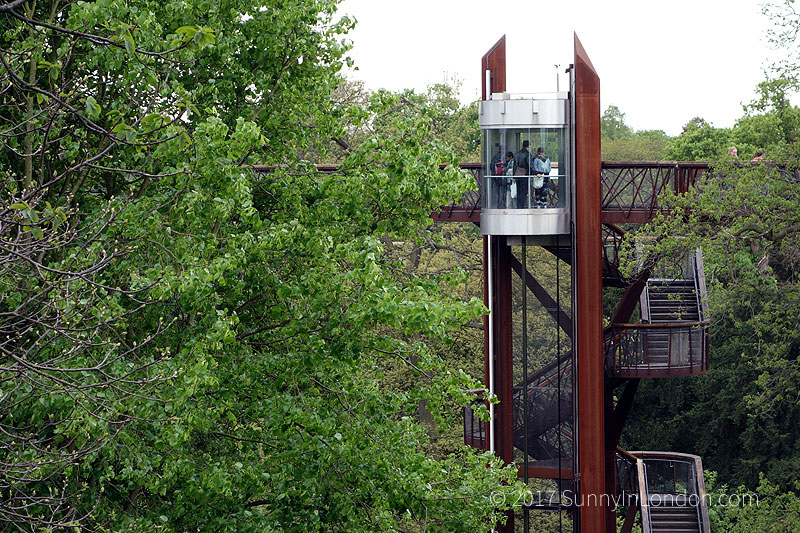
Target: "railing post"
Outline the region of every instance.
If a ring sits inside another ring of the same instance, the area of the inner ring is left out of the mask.
[[[646,467],[642,459],[637,458],[637,474],[639,486],[639,495],[641,516],[642,528],[643,533],[651,533],[649,502],[646,473]]]

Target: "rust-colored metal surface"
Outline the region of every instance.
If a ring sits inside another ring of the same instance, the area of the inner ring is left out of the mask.
[[[513,299],[512,294],[512,270],[511,266],[512,252],[505,237],[493,237],[491,241],[492,250],[491,255],[496,261],[492,269],[495,300],[493,310],[495,370],[495,390],[500,402],[496,408],[496,444],[495,451],[508,465],[514,461],[513,424],[513,347],[512,335],[513,331],[512,314]],[[514,515],[510,511],[503,532],[514,533]]]
[[[603,190],[602,209],[602,223],[645,223],[652,220],[661,208],[658,196],[665,191],[671,189],[677,192],[686,192],[695,182],[698,176],[709,169],[707,162],[618,162],[604,161],[602,165],[601,177]]]
[[[639,301],[642,292],[650,275],[650,270],[644,270],[639,276],[628,285],[611,319],[611,323],[627,323],[630,319]]]
[[[611,438],[614,450],[618,447],[619,441],[627,418],[633,405],[633,402],[641,380],[637,379],[625,380],[625,385],[613,410],[613,425],[608,425],[614,429]]]
[[[490,92],[493,93],[505,92],[506,88],[506,37],[504,34],[483,57],[481,61],[481,74],[482,100],[486,100],[491,96],[486,94],[485,73],[488,69],[490,72]]]
[[[614,531],[614,516],[612,510],[600,503],[607,490],[604,423],[605,383],[602,356],[603,335],[602,312],[602,277],[601,182],[599,178],[602,169],[600,146],[600,79],[576,34],[574,40],[575,126],[576,184],[574,219],[576,260],[573,265],[575,272],[575,300],[577,365],[578,445],[578,470],[580,474],[580,494],[585,504],[579,508],[580,530],[601,533]],[[614,478],[613,472],[607,477]]]
[[[512,336],[513,331],[512,314],[513,299],[512,294],[511,264],[512,254],[511,247],[507,245],[505,237],[494,237],[491,242],[497,246],[493,251],[493,256],[497,258],[497,267],[493,272],[495,276],[495,286],[496,305],[494,309],[495,317],[494,321],[496,350],[495,349],[497,375],[495,381],[500,402],[499,407],[501,423],[497,434],[499,438],[496,448],[500,456],[508,463],[513,462],[513,351]]]
[[[464,408],[464,441],[467,446],[488,450],[488,422],[481,420],[475,416],[473,408],[480,406],[488,407],[487,402],[484,398],[485,389],[471,391],[476,393],[476,399],[469,405]]]

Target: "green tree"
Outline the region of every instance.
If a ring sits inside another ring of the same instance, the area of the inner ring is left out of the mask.
[[[601,119],[601,137],[611,140],[615,140],[631,136],[633,131],[629,126],[625,124],[625,115],[617,106],[611,105],[603,112]]]
[[[635,131],[624,122],[625,114],[620,111],[618,107],[612,105],[605,110],[601,118],[601,146],[602,158],[607,161],[654,161],[663,159],[664,151],[669,138],[664,132],[659,130]]]
[[[629,136],[617,139],[602,139],[601,149],[603,159],[607,161],[656,161],[665,159],[665,150],[670,139],[662,130],[647,130],[635,132]]]
[[[424,94],[408,89],[393,93],[383,90],[373,94],[365,86],[363,82],[343,78],[331,95],[335,106],[341,109],[349,109],[353,112],[342,115],[343,122],[340,134],[327,141],[323,147],[313,146],[302,154],[309,160],[320,163],[339,164],[356,148],[372,136],[387,132],[393,127],[392,118],[400,114],[407,114],[424,118],[430,128],[428,140],[435,141],[452,151],[460,162],[480,160],[480,136],[478,122],[477,102],[463,106],[457,97],[461,82],[454,78],[430,85]],[[397,96],[393,107],[382,110],[383,115],[364,116],[371,98],[381,93]]]
[[[0,364],[0,518],[24,531],[80,527],[88,530],[367,531],[389,530],[478,531],[498,520],[491,494],[511,490],[515,473],[487,455],[464,450],[437,460],[425,453],[426,433],[413,417],[421,399],[442,424],[479,384],[463,372],[445,367],[429,344],[450,342],[450,331],[484,312],[480,301],[456,301],[446,293],[465,276],[456,270],[428,276],[405,276],[404,264],[387,252],[386,241],[423,241],[431,209],[465,192],[473,183],[453,166],[441,172],[440,163],[455,162],[453,154],[432,137],[425,112],[395,113],[403,97],[379,92],[365,105],[339,105],[331,99],[346,52],[340,37],[352,23],[335,17],[336,1],[262,2],[231,0],[59,2],[27,0],[2,4],[3,152],[0,158],[0,258],[2,357]],[[331,139],[343,137],[348,122],[360,126],[379,116],[387,125],[350,149],[337,172],[320,172],[301,156],[313,148],[324,156]],[[416,385],[401,393],[387,390],[381,376],[388,360],[411,367],[419,375]],[[252,172],[252,163],[279,165],[270,172]]]
[[[712,531],[722,531],[734,533],[750,533],[795,531],[800,515],[800,498],[793,492],[783,493],[764,476],[760,476],[756,491],[750,491],[741,485],[734,491],[730,491],[728,485],[716,486],[716,472],[705,472],[706,486],[709,497],[709,515]]]
[[[695,117],[685,125],[681,134],[670,141],[665,150],[665,156],[667,160],[688,161],[711,161],[727,154],[730,143],[730,131],[723,128],[715,128],[700,117]]]
[[[800,109],[790,104],[790,95],[795,89],[796,81],[784,79],[767,79],[758,85],[758,97],[745,108],[746,114],[736,122],[732,131],[732,139],[740,151],[740,156],[754,154],[758,150],[765,151],[768,157],[775,156],[791,148],[798,140],[798,128],[800,128]]]

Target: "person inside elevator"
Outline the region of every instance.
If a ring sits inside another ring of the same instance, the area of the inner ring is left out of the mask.
[[[514,162],[515,157],[513,152],[509,151],[506,153],[505,162],[506,167],[505,170],[505,176],[513,176],[515,167]]]
[[[505,163],[504,178],[501,180],[504,193],[502,198],[498,200],[503,204],[498,206],[498,208],[506,208],[512,206],[511,186],[515,170],[515,154],[511,151],[507,151],[505,157]]]
[[[504,156],[503,148],[499,143],[495,143],[496,150],[489,163],[489,175],[498,177],[491,179],[490,184],[492,191],[492,198],[494,199],[490,207],[495,208],[505,208],[506,202],[506,192],[508,188],[505,177],[507,166]]]
[[[522,149],[516,155],[514,161],[515,162],[514,181],[517,186],[517,208],[527,208],[529,179],[531,167],[531,155],[529,151],[530,140],[523,140]]]
[[[547,207],[547,191],[549,179],[549,175],[551,170],[551,163],[549,157],[542,147],[538,147],[536,156],[533,162],[535,178],[533,184],[537,208],[543,208]]]
[[[500,144],[496,142],[495,146],[496,150],[490,161],[490,165],[489,170],[492,175],[504,175],[504,170],[503,153]]]

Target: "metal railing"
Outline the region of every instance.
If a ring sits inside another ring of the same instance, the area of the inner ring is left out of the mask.
[[[708,368],[708,328],[706,322],[682,322],[678,323],[661,323],[613,324],[607,328],[604,337],[604,358],[607,374],[619,377],[642,377],[694,375],[704,373]]]
[[[443,206],[432,214],[432,218],[436,221],[447,222],[479,222],[481,206],[484,196],[483,164],[479,163],[460,163],[459,168],[471,173],[475,181],[477,189],[469,192],[462,198],[453,200],[449,205]]]
[[[637,469],[637,458],[617,445],[615,462],[616,470],[616,487],[618,496],[638,495],[639,491],[639,487]]]
[[[546,177],[533,175],[527,176],[483,176],[484,201],[482,207],[488,209],[531,209],[539,207],[551,208],[562,207],[558,192],[559,181],[565,177],[562,175],[553,174]],[[537,189],[537,178],[541,179],[540,185]]]
[[[604,278],[611,279],[620,280],[620,286],[626,286],[625,278],[620,271],[620,254],[626,231],[613,224],[603,224],[602,228],[603,244],[602,250],[603,258]]]
[[[619,506],[625,511],[625,518],[621,530],[622,533],[631,533],[634,523],[636,515],[640,510],[639,500],[640,488],[638,473],[638,458],[629,453],[617,445],[615,461],[617,501]]]
[[[465,444],[471,447],[482,449],[488,449],[488,421],[481,420],[476,416],[473,407],[486,406],[486,401],[483,396],[484,390],[476,390],[476,399],[464,408],[464,440]]]
[[[643,533],[653,533],[678,529],[698,531],[700,533],[708,533],[710,529],[701,458],[697,456],[671,452],[631,452],[637,459],[637,465],[639,485],[639,500]]]
[[[603,161],[601,175],[603,194],[602,204],[603,222],[633,222],[640,223],[652,220],[661,208],[658,197],[665,191],[686,192],[696,181],[698,176],[709,169],[707,162],[619,162]]]

